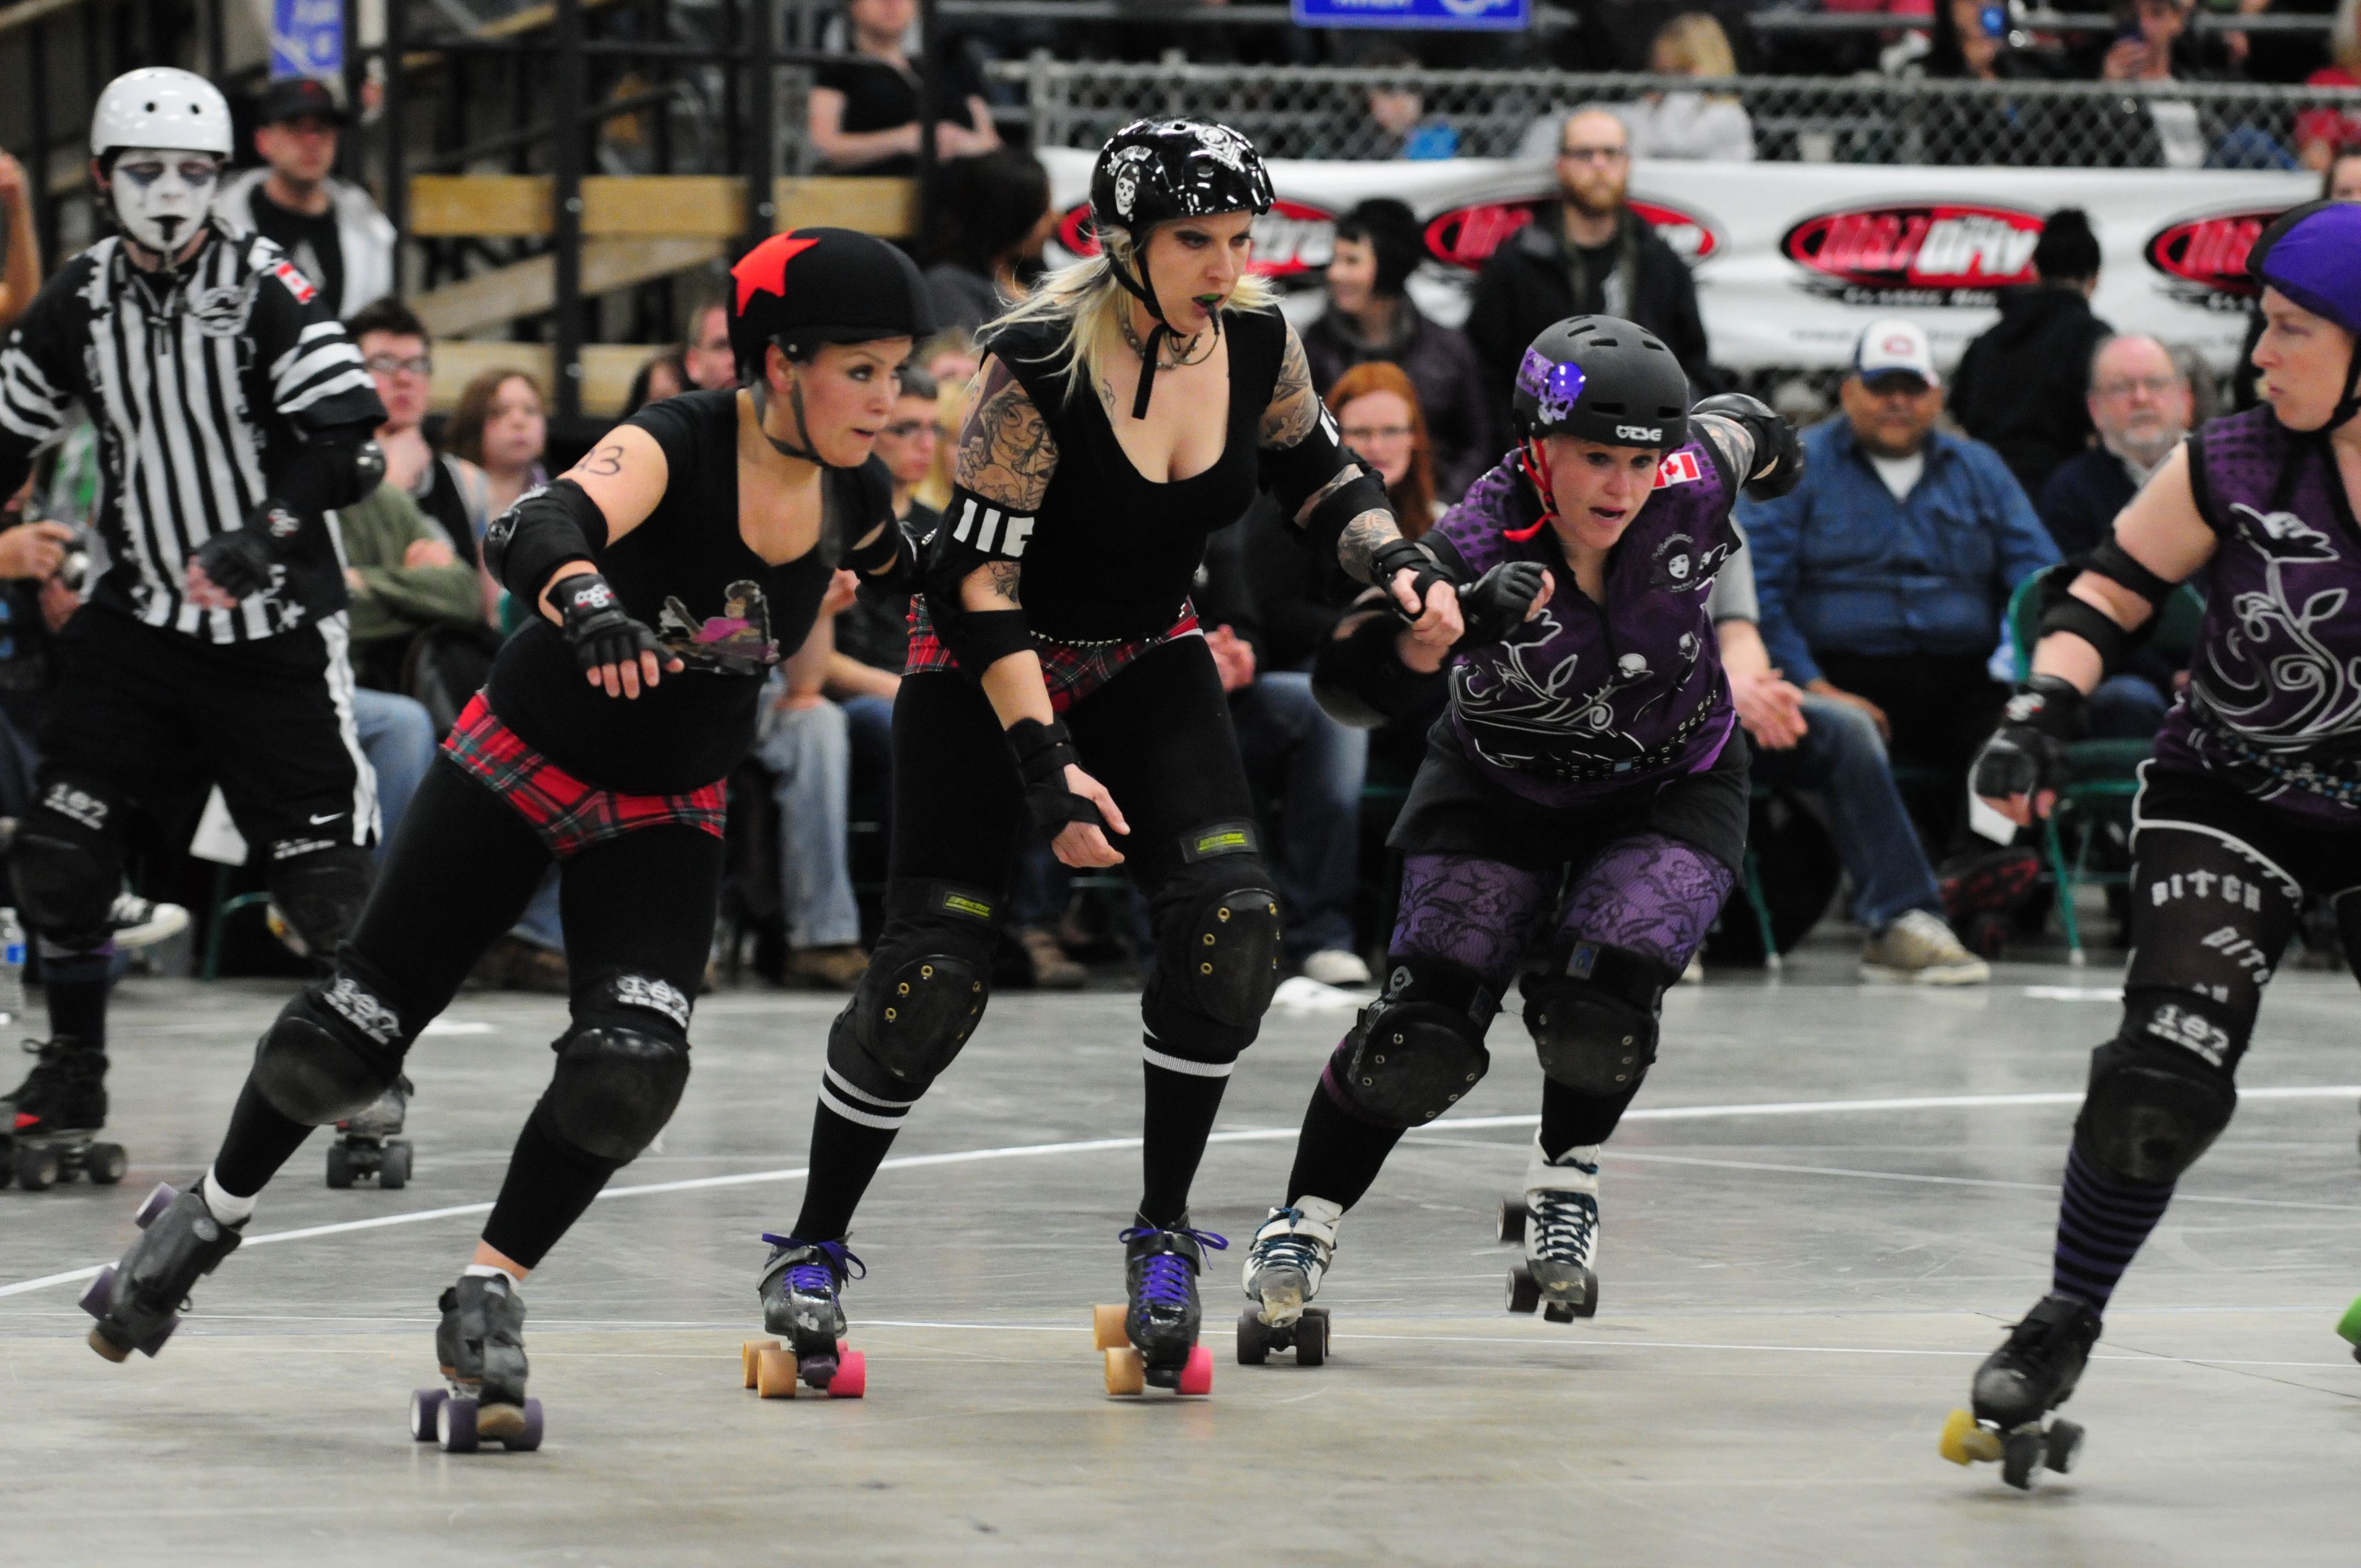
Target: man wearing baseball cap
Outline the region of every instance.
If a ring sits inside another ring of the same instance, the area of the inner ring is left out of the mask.
[[[395,231],[364,188],[331,176],[346,114],[331,86],[316,78],[292,77],[271,82],[259,101],[254,143],[265,165],[228,180],[216,200],[214,213],[240,229],[258,231],[278,243],[322,292],[332,313],[343,318],[391,291]]]

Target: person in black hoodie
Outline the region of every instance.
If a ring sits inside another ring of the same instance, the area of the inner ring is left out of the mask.
[[[2101,248],[2085,213],[2067,207],[2051,214],[2032,255],[2037,283],[2002,294],[2000,322],[1971,343],[1955,374],[1949,409],[1965,433],[1996,448],[2028,497],[2038,496],[2051,473],[2089,444],[2092,428],[2085,399],[2092,352],[2114,330],[2089,307],[2100,271]]]

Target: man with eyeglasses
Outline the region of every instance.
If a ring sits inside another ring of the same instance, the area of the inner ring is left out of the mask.
[[[423,433],[423,423],[430,406],[433,365],[430,338],[420,318],[399,300],[389,297],[367,305],[346,323],[389,413],[387,422],[378,432],[378,443],[385,454],[387,483],[412,499],[437,529],[455,559],[473,567],[479,560],[479,538],[489,521],[489,489],[480,471],[457,457],[436,453]]]
[[[293,77],[271,82],[258,105],[254,146],[265,165],[227,179],[216,198],[215,210],[239,228],[259,232],[280,245],[299,269],[319,289],[330,313],[345,318],[391,291],[396,232],[365,188],[332,176],[346,114],[332,88],[315,78]]]
[[[1542,330],[1570,316],[1604,313],[1635,321],[1663,340],[1680,361],[1697,396],[1719,389],[1692,280],[1684,261],[1627,203],[1631,162],[1628,130],[1619,116],[1594,105],[1572,112],[1561,128],[1556,170],[1561,197],[1500,245],[1477,276],[1466,330],[1483,364],[1499,428],[1507,428],[1510,394],[1522,351]]]

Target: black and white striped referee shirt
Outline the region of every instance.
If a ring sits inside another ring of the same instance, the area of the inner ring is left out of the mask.
[[[242,526],[301,443],[318,433],[357,425],[365,434],[384,414],[359,354],[311,283],[267,237],[222,230],[220,219],[198,255],[170,273],[140,272],[111,236],[72,258],[46,284],[0,353],[0,495],[20,483],[38,448],[60,436],[77,400],[85,405],[100,436],[103,483],[95,517],[111,562],[92,599],[152,625],[219,643],[253,641],[314,623],[347,604],[340,561],[327,530],[313,519],[283,551],[284,575],[272,589],[221,612],[198,609],[184,598],[186,561],[214,533]]]

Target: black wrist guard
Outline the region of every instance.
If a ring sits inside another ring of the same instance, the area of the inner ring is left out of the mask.
[[[2067,747],[2087,729],[2087,697],[2076,685],[2059,676],[2038,674],[2018,686],[2004,712],[2003,723],[1977,755],[1971,773],[1971,786],[1976,795],[2001,800],[2059,789],[2068,780]]]
[[[266,498],[254,510],[242,528],[212,536],[198,548],[192,558],[217,588],[241,600],[269,589],[283,552],[302,531],[302,519],[292,508],[275,498]]]
[[[1397,537],[1374,552],[1371,557],[1372,585],[1384,594],[1389,607],[1406,622],[1415,620],[1419,612],[1406,611],[1393,595],[1393,577],[1405,569],[1413,572],[1412,592],[1422,609],[1433,587],[1453,581],[1433,551],[1419,542]]]
[[[1466,630],[1455,648],[1504,641],[1521,622],[1541,590],[1545,570],[1539,561],[1503,561],[1487,571],[1477,582],[1459,591]]]
[[[1080,764],[1065,724],[1024,718],[1008,727],[1004,735],[1018,770],[1028,811],[1037,825],[1054,832],[1071,820],[1104,828],[1104,819],[1092,802],[1072,793],[1066,784],[1065,768]]]
[[[668,656],[652,630],[630,617],[609,584],[597,572],[575,574],[561,579],[550,589],[549,598],[563,614],[563,633],[576,650],[578,667],[587,674],[607,663],[620,666],[634,664],[642,652],[653,652],[661,664]]]

